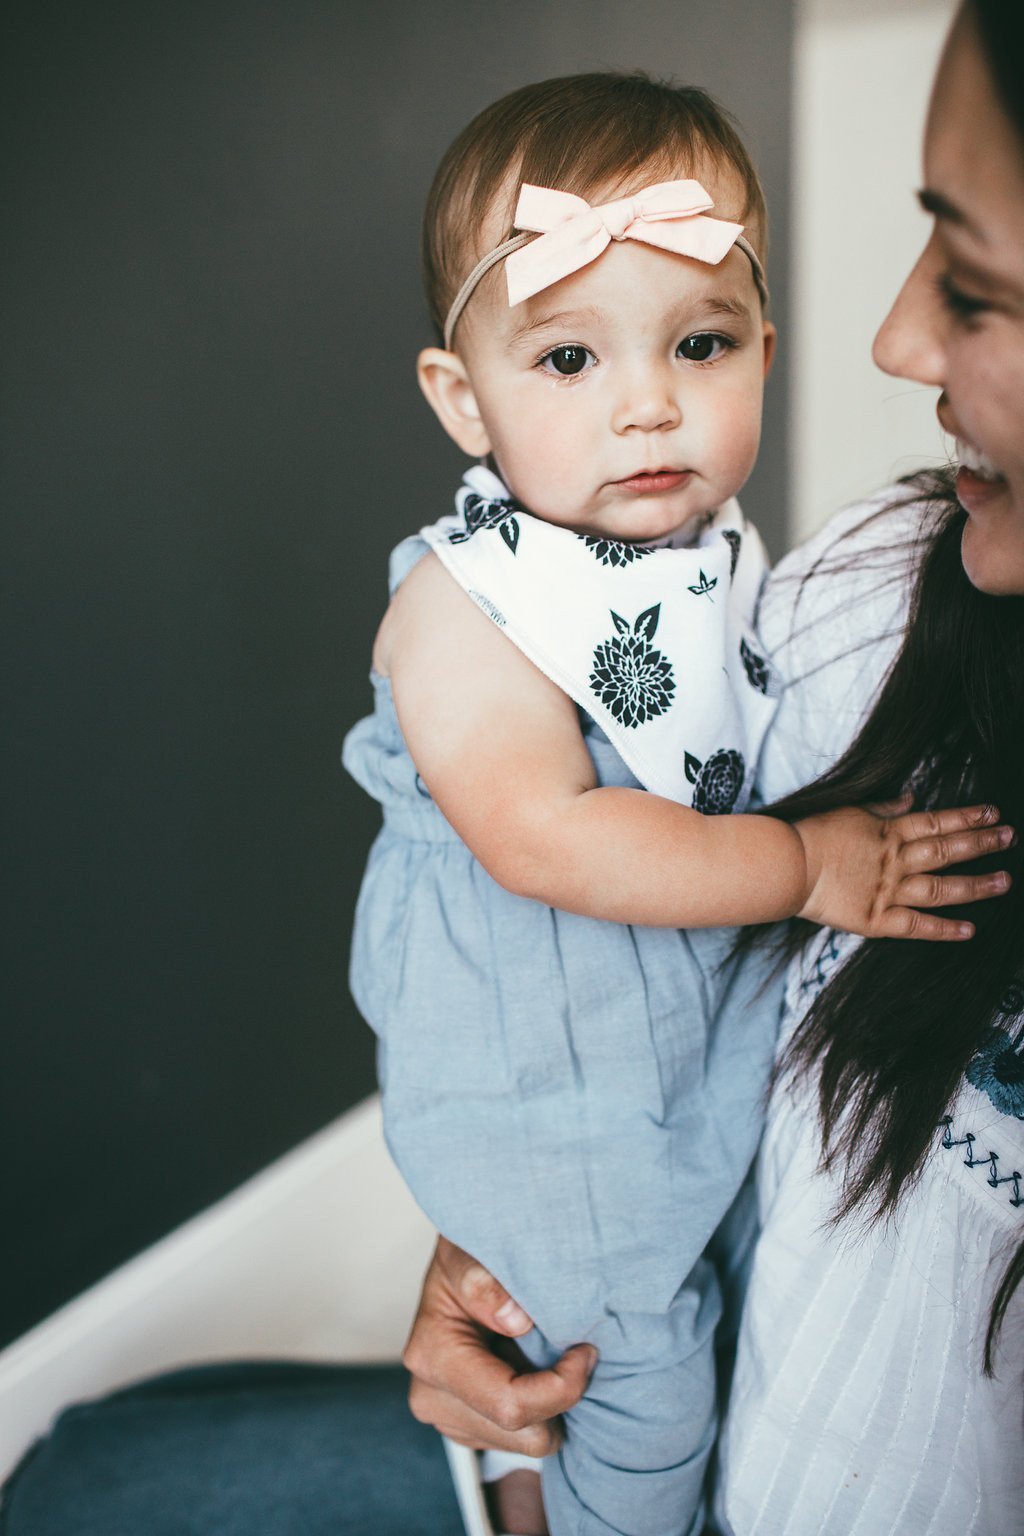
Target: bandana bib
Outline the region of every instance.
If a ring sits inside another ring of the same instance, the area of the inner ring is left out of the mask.
[[[576,532],[537,519],[517,505],[502,482],[485,467],[472,468],[456,496],[456,511],[420,533],[453,577],[528,658],[596,721],[644,788],[710,815],[739,811],[746,806],[761,740],[775,710],[779,687],[751,626],[755,603],[768,566],[763,544],[732,499],[693,532],[644,546]]]

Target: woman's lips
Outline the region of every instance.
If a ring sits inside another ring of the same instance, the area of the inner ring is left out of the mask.
[[[640,472],[615,482],[616,487],[629,491],[640,493],[664,493],[677,489],[690,478],[692,471],[661,470],[653,472]]]
[[[993,478],[981,475],[962,465],[956,470],[955,489],[958,500],[968,513],[979,513],[1003,494],[1006,489],[1006,480],[1002,477]]]
[[[956,475],[956,498],[967,511],[980,511],[1006,490],[1006,481],[987,455],[958,433],[956,437],[956,457],[960,463]]]
[[[957,433],[956,440],[956,455],[959,462],[955,484],[958,499],[968,512],[979,511],[1002,493],[1007,483],[991,459],[966,438]]]

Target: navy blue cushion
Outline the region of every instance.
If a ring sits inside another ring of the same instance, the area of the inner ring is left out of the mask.
[[[1,1536],[343,1536],[461,1536],[462,1527],[440,1439],[411,1418],[406,1401],[407,1378],[398,1367],[342,1367],[257,1363],[198,1367],[157,1378],[97,1401],[70,1407],[20,1464],[5,1487],[0,1520]]]

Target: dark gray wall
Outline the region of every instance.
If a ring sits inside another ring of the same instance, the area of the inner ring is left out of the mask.
[[[411,365],[427,334],[415,267],[419,210],[433,167],[450,137],[482,104],[529,79],[583,68],[637,65],[707,85],[736,110],[760,157],[774,217],[773,279],[777,317],[784,325],[791,0],[665,0],[628,7],[609,0],[522,0],[512,5],[210,0],[203,4],[22,3],[8,6],[0,92],[4,144],[2,418],[4,720],[7,913],[2,1094],[4,1264],[0,1339],[8,1339],[372,1089],[372,1046],[346,995],[347,932],[361,864],[377,819],[336,763],[342,732],[368,705],[365,677],[390,544],[446,507],[461,465],[418,398]],[[777,550],[782,546],[784,355],[770,394],[765,453],[746,501]]]

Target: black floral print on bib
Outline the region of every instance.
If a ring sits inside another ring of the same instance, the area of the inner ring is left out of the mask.
[[[745,640],[741,639],[740,646],[740,656],[750,685],[763,693],[767,694],[770,681],[770,673],[766,660],[753,651]]]
[[[692,808],[705,815],[730,814],[741,793],[745,775],[745,766],[741,754],[733,749],[723,749],[713,753],[703,764],[688,751],[685,755],[685,774],[690,783],[694,785]]]
[[[712,594],[718,583],[718,577],[708,578],[702,568],[699,572],[699,579],[697,583],[689,586],[689,591],[696,596],[701,597],[707,596],[713,602]]]
[[[671,706],[675,692],[673,669],[667,658],[650,644],[657,628],[661,604],[656,604],[639,615],[633,624],[610,610],[617,634],[595,648],[589,686],[622,725],[632,728],[664,713]]]
[[[593,535],[580,535],[585,546],[592,551],[602,565],[614,567],[623,567],[653,552],[650,546],[628,543]]]
[[[476,532],[496,528],[513,555],[516,551],[520,535],[520,526],[517,515],[523,511],[516,502],[510,499],[487,499],[473,492],[465,497],[462,510],[466,526],[449,534],[449,543],[456,544],[467,542]]]

